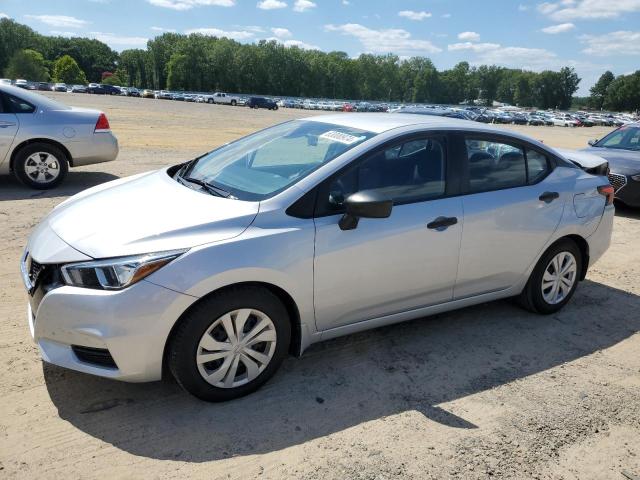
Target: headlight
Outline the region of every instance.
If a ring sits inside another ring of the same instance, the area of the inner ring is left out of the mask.
[[[634,175],[630,177],[635,181],[640,181],[640,173],[639,175]]]
[[[134,284],[162,267],[184,253],[187,250],[175,250],[154,253],[87,262],[68,264],[61,267],[62,276],[67,285],[86,288],[112,290],[119,290]]]

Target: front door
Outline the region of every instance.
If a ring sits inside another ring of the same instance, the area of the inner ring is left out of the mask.
[[[320,215],[315,218],[316,230],[314,280],[316,322],[318,330],[325,330],[383,316],[406,311],[451,300],[455,282],[462,228],[462,202],[460,197],[447,198],[446,171],[446,151],[444,139],[424,137],[402,142],[369,155],[341,174],[327,181],[325,187],[319,189],[318,197]],[[356,229],[343,231],[337,226],[341,216],[341,201],[349,195],[362,190],[378,190],[394,200],[394,206],[390,217],[385,219],[360,219]],[[441,225],[443,218],[448,219],[448,225]]]

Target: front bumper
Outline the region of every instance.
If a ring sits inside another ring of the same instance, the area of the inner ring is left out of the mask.
[[[35,311],[28,305],[28,321],[32,337],[37,344],[44,360],[62,367],[109,378],[134,382],[154,381],[161,379],[164,348],[172,327],[183,312],[194,302],[197,298],[170,290],[144,280],[128,288],[118,291],[105,291],[63,286],[47,291]],[[108,350],[117,368],[110,368],[80,360],[71,346],[77,346]]]
[[[618,180],[617,185],[614,185],[614,188],[618,185],[621,185],[616,189],[615,198],[630,207],[640,208],[640,181],[634,180],[629,176],[619,174],[611,173],[610,176],[610,181],[614,175],[616,180]],[[623,176],[625,180],[623,184],[622,180]]]

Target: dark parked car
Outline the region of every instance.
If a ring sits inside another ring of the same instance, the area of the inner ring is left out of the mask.
[[[126,91],[126,96],[136,97],[140,97],[141,95],[140,91],[137,88],[133,87],[128,87]]]
[[[527,125],[528,123],[528,119],[525,115],[521,114],[515,114],[512,116],[512,120],[513,124],[520,125]]]
[[[36,89],[42,91],[51,91],[52,85],[51,83],[45,82],[38,82],[36,85]]]
[[[262,108],[272,110],[277,110],[278,108],[277,104],[273,101],[262,97],[250,97],[246,104],[248,106],[251,108]]]
[[[545,123],[544,119],[538,116],[534,115],[529,115],[527,119],[529,125],[536,126],[543,126],[546,124]]]
[[[121,90],[117,87],[110,85],[102,84],[96,85],[92,84],[87,88],[87,93],[95,94],[114,95],[121,95]]]
[[[615,198],[628,206],[640,208],[640,123],[625,125],[615,130],[600,140],[589,141],[590,147],[584,150],[608,160],[610,172],[608,178],[615,191]]]

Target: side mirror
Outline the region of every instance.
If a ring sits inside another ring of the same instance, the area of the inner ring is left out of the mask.
[[[588,141],[588,145],[593,146],[598,142],[598,139],[591,139]]]
[[[345,213],[338,223],[341,230],[350,230],[356,228],[360,218],[389,218],[393,205],[393,201],[375,191],[360,191],[351,195],[344,201]]]

